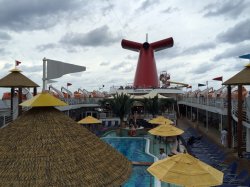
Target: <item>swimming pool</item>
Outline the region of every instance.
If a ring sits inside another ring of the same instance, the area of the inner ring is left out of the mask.
[[[148,140],[144,138],[137,138],[117,137],[104,137],[102,139],[120,152],[127,157],[130,161],[143,162],[154,162],[154,157],[146,153],[145,152],[146,145]],[[154,178],[151,174],[148,173],[146,169],[149,167],[147,166],[133,166],[133,169],[132,174],[128,181],[122,186],[125,187],[148,187],[148,186],[152,187],[156,186],[153,184],[155,183]]]

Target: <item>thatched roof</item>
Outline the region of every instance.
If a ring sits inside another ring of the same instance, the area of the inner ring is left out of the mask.
[[[119,186],[127,180],[131,172],[131,163],[121,154],[109,145],[101,140],[85,128],[81,126],[64,114],[52,107],[39,107],[31,109],[22,115],[6,127],[0,130],[0,186],[75,186],[98,187]]]
[[[234,76],[229,79],[222,84],[225,85],[250,85],[250,65],[249,63],[246,67],[245,65],[245,68]]]
[[[0,87],[27,87],[39,87],[39,85],[35,83],[31,80],[22,74],[20,70],[18,69],[12,69],[9,74],[1,79],[0,80]]]

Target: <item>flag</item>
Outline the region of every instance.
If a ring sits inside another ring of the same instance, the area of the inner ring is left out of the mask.
[[[224,80],[223,79],[222,75],[221,77],[217,77],[212,79],[213,80],[220,81]]]
[[[206,84],[202,84],[198,83],[198,87],[205,86],[206,86]]]
[[[82,71],[86,71],[86,67],[72,64],[62,62],[54,60],[47,59],[47,79],[53,79],[58,78],[66,74],[80,72]]]
[[[67,86],[71,86],[72,84],[71,83],[67,83]]]
[[[250,54],[246,54],[246,55],[239,56],[239,58],[248,59],[250,60]]]
[[[47,79],[47,82],[48,84],[57,82],[57,81],[49,79],[48,81]]]
[[[17,65],[21,64],[21,62],[16,60],[15,61],[15,66],[19,66]]]

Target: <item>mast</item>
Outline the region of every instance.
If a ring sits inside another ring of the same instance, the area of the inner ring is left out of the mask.
[[[46,59],[44,56],[43,61],[43,80],[42,78],[43,82],[43,87],[42,91],[45,91],[47,89],[46,80],[46,74],[47,76],[46,67]]]

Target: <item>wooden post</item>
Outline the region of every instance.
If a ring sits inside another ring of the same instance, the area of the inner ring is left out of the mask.
[[[228,138],[227,136],[228,142],[228,147],[231,148],[232,144],[232,123],[231,108],[232,110],[231,101],[231,85],[228,85],[227,90],[227,103],[228,107],[227,114],[228,118],[227,120],[228,126],[227,124]]]
[[[37,95],[37,87],[34,87],[33,90],[33,96]]]
[[[242,85],[238,85],[238,116],[237,131],[237,136],[238,142],[237,146],[238,154],[239,157],[242,157],[242,102],[243,104],[242,99]]]
[[[11,118],[13,121],[13,106],[14,100],[13,102],[14,96],[14,87],[12,87],[11,90]]]
[[[22,89],[20,86],[18,89],[18,117],[19,116],[22,114],[22,106],[19,105],[21,102],[22,104]]]

